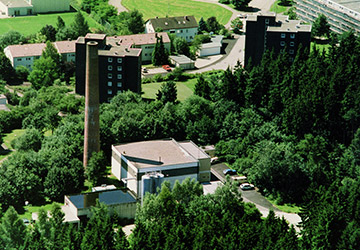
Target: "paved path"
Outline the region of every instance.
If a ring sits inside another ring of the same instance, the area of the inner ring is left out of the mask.
[[[107,2],[111,5],[113,5],[116,9],[117,7],[117,9],[119,13],[125,11],[129,11],[121,4],[121,0],[110,0]]]

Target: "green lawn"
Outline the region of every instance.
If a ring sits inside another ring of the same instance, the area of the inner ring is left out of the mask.
[[[181,101],[185,100],[193,94],[194,87],[196,83],[196,78],[192,79],[187,80],[189,81],[183,82],[176,82],[178,100]],[[141,96],[144,98],[154,99],[156,98],[156,94],[158,91],[160,87],[163,82],[158,82],[156,83],[152,83],[142,84],[142,91],[145,93]]]
[[[278,0],[274,3],[273,4],[270,9],[271,12],[279,13],[283,13],[283,12],[287,11],[287,9],[291,6],[285,6],[279,5],[279,2],[281,1]]]
[[[282,211],[288,213],[297,213],[297,215],[300,211],[300,207],[297,206],[292,204],[288,204],[278,205],[275,200],[270,199],[269,197],[265,197],[266,199],[276,207]]]
[[[229,21],[232,14],[230,11],[215,4],[200,2],[189,0],[175,0],[171,1],[163,0],[122,0],[122,5],[131,10],[138,9],[144,16],[144,21],[150,18],[170,16],[180,16],[191,15],[195,16],[197,21],[202,17],[206,20],[208,18],[214,15],[221,24],[225,24]]]
[[[25,133],[25,130],[23,129],[17,129],[13,130],[11,133],[7,133],[5,135],[4,133],[3,142],[9,149],[14,149],[11,146],[11,142],[18,137]]]
[[[24,207],[25,211],[25,213],[21,214],[19,214],[19,217],[22,219],[27,218],[25,219],[31,220],[33,211],[34,212],[39,212],[40,208],[42,208],[46,211],[52,210],[51,209],[53,203],[49,203],[51,204],[48,204],[40,206],[35,206],[29,205]],[[60,203],[56,203],[61,206],[64,204]]]
[[[65,22],[66,25],[70,25],[73,21],[76,14],[76,12],[66,12],[68,13],[45,14],[41,14],[34,16],[29,16],[10,18],[0,19],[0,35],[5,33],[11,30],[17,31],[26,36],[32,34],[39,32],[41,28],[47,24],[56,27],[57,17],[61,16]],[[98,27],[101,26],[97,23],[90,17],[86,14],[83,13],[85,18],[87,21],[90,27]]]

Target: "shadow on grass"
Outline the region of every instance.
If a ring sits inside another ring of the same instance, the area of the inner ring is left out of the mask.
[[[247,6],[249,7],[241,8],[236,8],[236,10],[240,11],[249,12],[251,13],[260,11],[260,9],[255,7]]]

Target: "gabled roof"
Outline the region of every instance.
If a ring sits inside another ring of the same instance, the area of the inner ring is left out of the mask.
[[[46,45],[45,43],[39,43],[35,44],[31,44],[15,45],[10,45],[4,49],[11,51],[10,52],[13,58],[22,57],[40,56],[42,55],[42,51],[45,49]],[[75,53],[75,41],[59,41],[53,43],[55,47],[58,51],[58,53],[62,54],[65,53]]]
[[[10,8],[23,7],[34,7],[31,4],[24,0],[0,0],[0,2],[1,2],[6,6]]]
[[[124,45],[133,45],[131,44],[139,45],[156,44],[156,36],[158,37],[162,37],[164,43],[170,43],[169,35],[165,32],[159,32],[157,33],[138,34],[132,35],[128,35],[111,37],[111,39],[116,39],[119,44]]]
[[[151,23],[155,31],[158,28],[160,28],[165,31],[165,30],[176,29],[193,28],[197,28],[198,24],[194,16],[181,16],[179,17],[156,18],[147,20]]]

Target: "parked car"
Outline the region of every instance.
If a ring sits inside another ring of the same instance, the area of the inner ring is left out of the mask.
[[[244,183],[240,185],[240,188],[243,190],[251,190],[255,189],[254,185],[248,183]]]
[[[225,169],[223,172],[224,175],[234,175],[238,172],[236,170],[232,169]]]
[[[167,71],[171,71],[171,69],[169,65],[164,65],[162,66],[164,70],[165,69]]]

